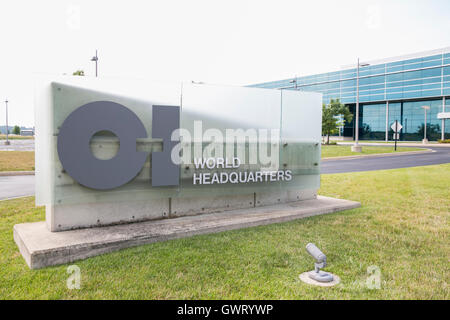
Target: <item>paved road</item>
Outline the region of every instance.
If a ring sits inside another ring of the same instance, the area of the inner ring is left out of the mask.
[[[381,170],[419,166],[450,163],[450,148],[434,147],[426,147],[434,150],[435,152],[429,153],[402,155],[383,157],[375,157],[355,159],[348,159],[332,160],[322,161],[321,168],[323,174],[363,171]],[[34,176],[0,176],[0,200],[23,196],[34,195]]]
[[[383,157],[384,156],[355,159],[346,159],[321,161],[321,173],[326,174],[350,172],[367,171],[392,169],[430,165],[450,163],[450,148],[446,147],[426,147],[431,149],[435,152],[404,155],[389,156]]]
[[[35,147],[35,140],[33,139],[27,139],[19,140],[13,139],[15,140],[8,140],[10,141],[10,145],[6,145],[4,144],[5,140],[0,140],[0,151],[34,151]]]
[[[34,195],[34,185],[35,177],[31,175],[25,175],[23,176],[0,176],[0,200],[3,200],[11,198]]]
[[[28,176],[0,176],[0,200],[19,197],[26,196],[34,195],[34,176]],[[13,139],[15,140],[10,140],[11,145],[4,145],[5,140],[0,140],[0,151],[34,151],[35,143],[35,139],[27,139],[19,140]]]

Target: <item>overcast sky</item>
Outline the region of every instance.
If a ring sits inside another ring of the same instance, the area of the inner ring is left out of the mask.
[[[197,81],[219,84],[242,85],[336,70],[343,65],[354,63],[358,56],[365,61],[450,46],[450,0],[428,0],[419,1],[407,0],[373,1],[354,0],[304,1],[187,0],[173,1],[92,0],[88,1],[0,0],[0,101],[10,100],[10,125],[34,126],[33,97],[33,73],[70,74],[80,68],[89,76],[94,76],[94,63],[89,61],[97,48],[99,52],[99,75],[106,76],[146,77],[154,80]],[[4,102],[0,102],[0,126],[5,124]]]

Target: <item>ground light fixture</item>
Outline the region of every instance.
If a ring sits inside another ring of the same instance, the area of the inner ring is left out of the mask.
[[[316,260],[315,264],[315,268],[314,270],[309,272],[308,274],[310,278],[316,281],[321,282],[332,282],[334,279],[332,274],[327,272],[321,271],[320,269],[325,267],[326,265],[326,256],[316,245],[312,243],[307,243],[306,248],[307,252]]]

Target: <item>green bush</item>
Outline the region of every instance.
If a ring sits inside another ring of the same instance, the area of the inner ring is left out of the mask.
[[[438,143],[450,143],[450,139],[443,139],[445,140],[440,139],[439,138]]]

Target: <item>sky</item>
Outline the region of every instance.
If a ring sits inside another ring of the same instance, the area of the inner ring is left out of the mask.
[[[244,85],[337,70],[344,65],[356,63],[356,59],[373,60],[450,46],[450,0],[392,0],[388,1],[340,0],[291,1],[287,0],[266,1],[226,0],[164,0],[160,1],[114,0],[52,0],[1,0],[0,8],[0,126],[5,124],[5,98],[9,100],[9,125],[34,126],[33,76],[42,73],[58,75],[69,74],[82,68],[87,76],[95,76],[95,64],[89,60],[98,48],[100,77],[134,77],[166,81],[193,81],[229,85]]]

